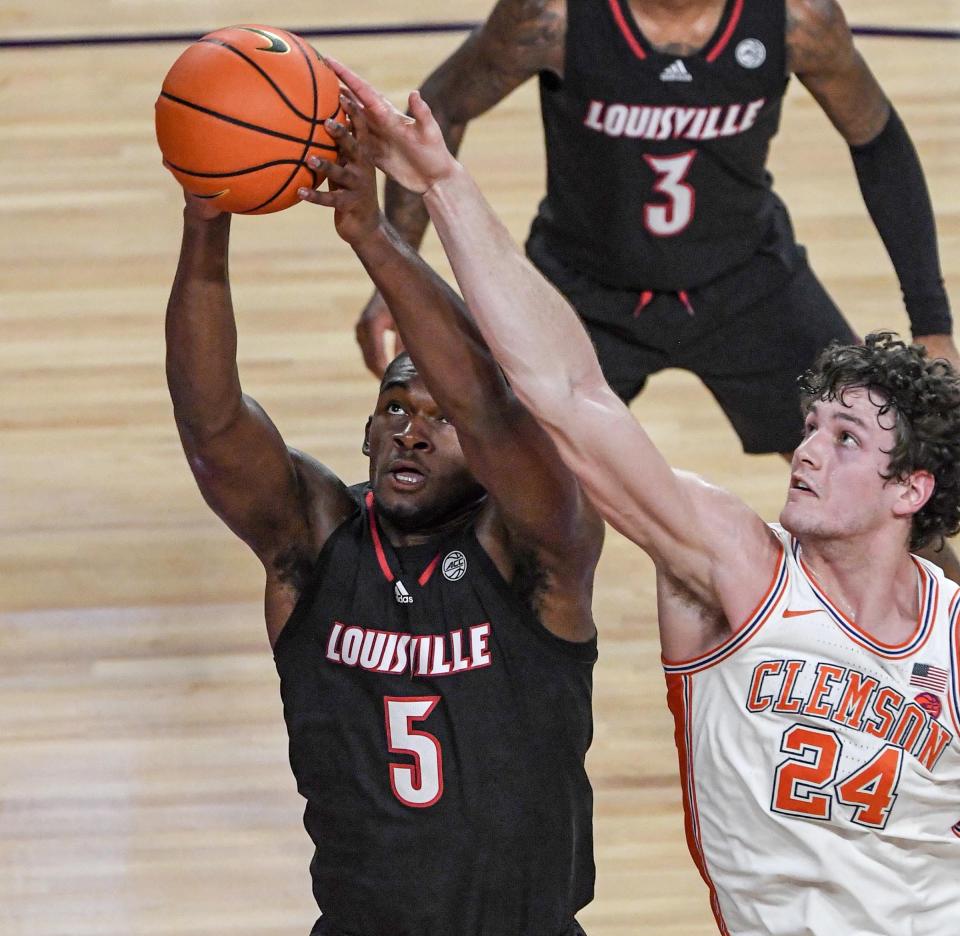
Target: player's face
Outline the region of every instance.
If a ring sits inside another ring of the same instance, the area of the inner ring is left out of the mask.
[[[448,422],[411,364],[396,367],[392,364],[368,427],[365,448],[370,460],[370,480],[380,514],[390,523],[403,532],[427,532],[460,514],[484,495],[484,490],[469,471],[454,426]]]
[[[864,388],[850,388],[843,393],[843,400],[817,401],[806,415],[803,440],[792,456],[790,489],[779,520],[794,535],[820,539],[847,539],[874,532],[895,521],[900,486],[894,481],[886,482],[882,475],[888,471],[889,454],[896,441],[893,412],[879,416],[879,403]]]

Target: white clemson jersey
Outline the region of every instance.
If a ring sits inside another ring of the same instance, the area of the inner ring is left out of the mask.
[[[931,564],[915,557],[920,608],[916,630],[902,645],[882,644],[859,629],[826,595],[803,563],[798,544],[781,527],[772,526],[783,546],[778,568],[764,599],[742,628],[725,643],[691,662],[665,662],[669,704],[675,719],[689,849],[707,885],[721,934],[796,936],[959,936],[960,924],[960,589]]]

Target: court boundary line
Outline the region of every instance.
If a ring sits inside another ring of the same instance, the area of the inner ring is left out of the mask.
[[[195,41],[212,30],[203,32],[165,32],[133,33],[116,35],[98,34],[67,36],[0,38],[0,49],[32,49],[80,46],[155,44]],[[308,38],[370,37],[392,35],[436,34],[470,31],[479,25],[479,21],[451,21],[414,23],[376,24],[367,26],[311,27],[293,28],[289,31]],[[933,40],[960,40],[960,29],[929,27],[903,27],[876,25],[853,25],[850,30],[859,37],[869,37]]]

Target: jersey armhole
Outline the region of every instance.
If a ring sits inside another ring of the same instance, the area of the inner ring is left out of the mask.
[[[772,614],[786,593],[789,579],[786,551],[782,539],[779,543],[779,558],[772,578],[763,596],[753,610],[741,624],[728,638],[715,647],[689,660],[673,661],[661,654],[662,665],[666,674],[686,674],[710,668],[735,653],[755,636]]]
[[[476,531],[472,529],[470,537],[472,541],[471,550],[483,565],[487,577],[502,599],[524,624],[548,645],[555,649],[563,656],[591,664],[596,662],[598,655],[597,642],[597,633],[585,641],[576,641],[568,640],[555,634],[543,625],[531,609],[521,602],[509,583],[504,578],[494,562],[482,545],[476,535]]]
[[[311,608],[322,578],[322,572],[340,538],[360,514],[360,506],[357,502],[356,509],[337,526],[327,539],[319,553],[310,570],[307,583],[273,645],[273,654],[275,658],[288,641],[290,637],[299,627]],[[355,486],[348,489],[353,497]]]

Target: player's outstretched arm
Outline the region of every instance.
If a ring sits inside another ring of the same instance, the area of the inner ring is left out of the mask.
[[[933,210],[922,167],[907,130],[857,49],[842,10],[836,0],[787,0],[787,45],[791,69],[816,99],[839,132],[848,143],[864,201],[890,257],[899,280],[914,339],[925,345],[932,357],[944,357],[957,367],[960,361],[952,336],[952,320],[941,272]]]
[[[742,569],[752,584],[759,568],[774,567],[776,548],[765,525],[742,502],[693,478],[673,472],[634,419],[604,381],[589,338],[568,303],[525,258],[462,166],[448,153],[427,106],[415,91],[410,98],[411,116],[402,115],[370,85],[336,61],[329,62],[363,105],[374,161],[407,188],[421,192],[477,325],[516,393],[551,436],[565,462],[573,469],[596,505],[615,526],[650,553],[663,571],[679,580],[705,604],[721,604],[731,620],[743,618],[730,604]]]
[[[344,127],[328,122],[327,128],[339,145],[341,166],[318,160],[315,165],[327,173],[331,191],[301,189],[302,199],[333,208],[338,233],[353,249],[394,311],[400,333],[420,373],[444,416],[454,424],[470,468],[487,490],[495,508],[482,519],[478,532],[494,559],[508,575],[517,556],[535,555],[540,569],[560,585],[549,590],[556,600],[539,609],[543,624],[565,639],[583,640],[594,634],[589,607],[590,584],[602,543],[603,525],[571,472],[560,459],[551,440],[513,394],[460,297],[405,243],[379,211],[374,167],[364,154],[365,114],[345,98],[345,106],[352,119],[356,139]]]
[[[476,28],[452,54],[435,68],[421,86],[421,95],[429,102],[448,148],[454,155],[458,152],[468,123],[493,107],[525,81],[544,70],[562,74],[565,27],[565,0],[499,0],[485,21]],[[356,326],[356,333],[367,367],[380,377],[388,362],[385,331],[394,327],[390,312],[380,293],[376,292],[363,310]],[[386,216],[402,238],[413,247],[418,247],[430,220],[419,195],[388,179],[385,187],[384,202]]]
[[[349,508],[349,499],[341,482],[310,459],[288,449],[273,423],[255,401],[242,393],[236,362],[237,337],[228,277],[229,214],[218,214],[200,199],[188,196],[179,262],[168,305],[166,321],[167,377],[177,426],[190,467],[205,500],[224,522],[253,549],[266,567],[268,582],[289,583],[311,563],[324,539]],[[287,617],[280,611],[273,616],[268,602],[267,623],[273,639]]]

